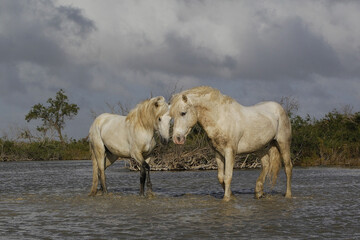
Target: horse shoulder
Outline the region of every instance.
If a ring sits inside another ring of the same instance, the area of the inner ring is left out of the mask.
[[[155,146],[156,144],[153,132],[140,127],[135,127],[131,126],[129,132],[129,139],[131,151],[137,151],[142,153],[151,151]]]
[[[220,108],[216,109],[218,110],[211,112],[212,116],[216,116],[216,120],[214,120],[212,125],[207,127],[206,131],[209,138],[211,140],[212,146],[220,152],[227,148],[231,148],[235,150],[237,145],[238,141],[242,134],[242,129],[240,124],[242,117],[239,104],[226,104]]]
[[[125,121],[125,117],[120,115],[112,114],[105,114],[102,123],[102,127],[100,133],[104,144],[109,151],[116,155],[125,157],[129,155],[128,134],[126,127]]]

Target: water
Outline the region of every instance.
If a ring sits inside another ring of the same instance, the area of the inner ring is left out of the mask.
[[[285,187],[285,177],[282,171],[276,186],[272,191],[267,187],[268,197],[258,200],[254,199],[254,190],[255,182],[259,174],[259,170],[249,170],[235,171],[232,184],[235,199],[227,203],[222,202],[223,191],[217,181],[217,171],[153,172],[151,174],[155,196],[144,198],[138,196],[139,184],[139,173],[128,171],[122,168],[121,162],[117,162],[106,171],[109,194],[105,196],[87,197],[91,184],[92,170],[91,161],[51,161],[47,162],[0,162],[0,239],[289,239],[360,239],[360,169],[328,168],[295,168],[293,174],[293,199],[284,199]]]

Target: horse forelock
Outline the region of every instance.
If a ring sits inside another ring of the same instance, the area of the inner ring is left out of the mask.
[[[181,94],[176,94],[174,95],[173,95],[170,101],[171,108],[170,109],[170,116],[174,116],[175,112],[178,111],[180,101],[178,100],[181,100]]]
[[[200,87],[195,87],[174,95],[171,100],[170,105],[171,103],[170,116],[174,116],[179,109],[180,104],[200,106],[211,104],[228,104],[234,101],[230,96],[224,95],[218,90],[214,88],[207,86],[198,86]]]

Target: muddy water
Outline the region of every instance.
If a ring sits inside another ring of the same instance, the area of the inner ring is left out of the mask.
[[[90,161],[50,161],[48,162],[10,162],[0,163],[0,239],[241,239],[325,239],[360,239],[360,169],[324,168],[295,168],[293,175],[293,192],[294,198],[290,200],[283,197],[285,190],[285,175],[281,173],[278,183],[273,190],[268,189],[268,197],[257,201],[253,197],[255,182],[260,170],[234,171],[232,189],[236,199],[226,204],[221,200],[223,192],[217,181],[216,171],[156,172],[151,173],[155,196],[144,198],[138,197],[139,173],[123,169],[121,162],[117,162],[107,170],[109,192],[107,196],[87,197],[91,183],[91,173],[92,169]]]

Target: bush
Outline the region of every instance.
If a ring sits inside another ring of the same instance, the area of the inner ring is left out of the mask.
[[[58,141],[47,140],[40,142],[18,142],[0,139],[0,161],[8,161],[31,160],[65,160],[88,159],[90,158],[88,141],[84,139],[78,141],[74,140],[68,143],[62,143]]]
[[[350,114],[340,114],[337,110],[333,110],[323,118],[319,120],[312,119],[308,116],[304,119],[298,116],[291,119],[292,123],[293,132],[292,151],[292,155],[296,165],[351,165],[360,166],[360,113]]]

